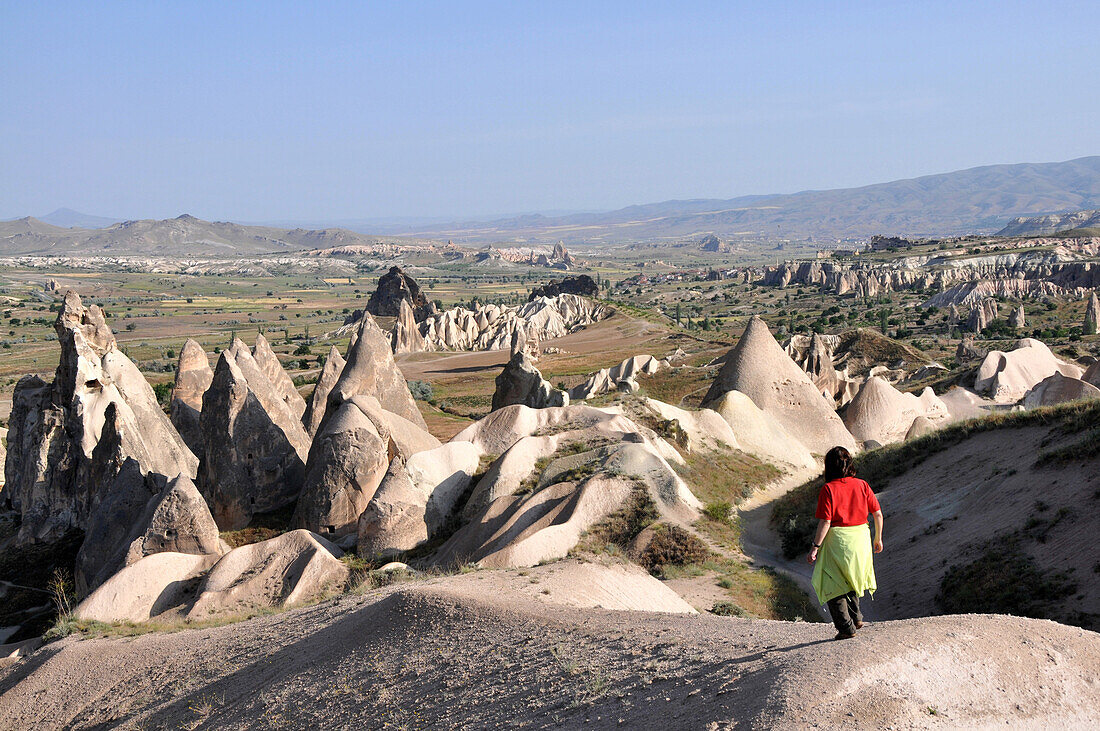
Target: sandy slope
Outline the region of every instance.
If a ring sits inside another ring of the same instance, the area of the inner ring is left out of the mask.
[[[513,572],[483,572],[391,588],[229,626],[123,639],[63,640],[0,672],[0,728],[384,728],[610,727],[641,728],[794,728],[811,724],[865,728],[958,727],[1083,727],[1100,723],[1100,635],[1046,621],[990,616],[945,617],[874,624],[851,642],[832,642],[827,625],[575,608],[539,602],[526,593],[500,592],[519,575]]]

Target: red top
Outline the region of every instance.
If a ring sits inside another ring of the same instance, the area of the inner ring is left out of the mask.
[[[826,483],[820,490],[815,518],[830,521],[833,526],[844,527],[863,525],[867,523],[869,514],[880,510],[879,502],[866,481],[855,477],[845,477]]]

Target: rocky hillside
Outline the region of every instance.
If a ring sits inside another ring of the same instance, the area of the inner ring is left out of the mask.
[[[42,254],[115,255],[135,254],[165,256],[200,255],[234,256],[357,246],[371,246],[383,243],[381,239],[336,228],[319,230],[291,229],[243,225],[225,222],[210,222],[185,214],[173,219],[127,221],[98,229],[60,228],[29,217],[0,223],[0,255]]]
[[[530,241],[614,241],[618,240],[653,241],[712,233],[720,237],[752,235],[788,238],[823,237],[827,238],[866,237],[874,234],[941,235],[998,231],[1011,217],[1100,206],[1100,157],[1087,157],[1060,163],[996,165],[846,189],[811,191],[779,195],[754,195],[737,198],[672,201],[627,207],[616,211],[555,217],[532,216],[427,229],[427,235],[456,237],[468,241],[494,241],[522,237]]]
[[[1063,232],[1070,232],[1081,229],[1100,228],[1100,210],[1083,210],[1070,213],[1030,217],[1019,217],[1012,220],[1007,226],[996,234],[1000,236],[1047,236]]]

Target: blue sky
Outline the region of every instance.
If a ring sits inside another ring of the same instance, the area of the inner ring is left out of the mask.
[[[713,197],[851,186],[994,163],[1061,160],[1100,153],[1100,2],[651,3],[647,2],[357,3],[17,3],[0,0],[0,218],[44,214],[60,206],[118,217],[169,217],[183,212],[220,220],[328,220],[403,217],[457,218],[530,211],[605,209],[675,198]]]

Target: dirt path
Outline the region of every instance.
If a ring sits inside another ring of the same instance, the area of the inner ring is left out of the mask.
[[[768,487],[755,493],[738,508],[741,517],[742,537],[742,550],[757,564],[770,566],[792,579],[813,599],[814,593],[811,582],[813,567],[800,557],[792,561],[783,557],[779,537],[769,524],[772,502],[816,475],[816,471],[805,470],[788,474]],[[870,621],[876,619],[872,601],[865,600],[860,604],[866,620]],[[828,613],[823,607],[819,609],[823,618],[828,619]]]

